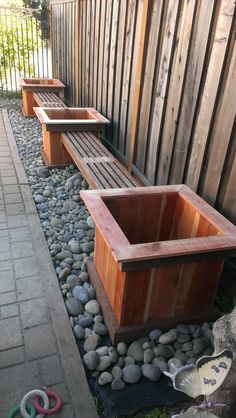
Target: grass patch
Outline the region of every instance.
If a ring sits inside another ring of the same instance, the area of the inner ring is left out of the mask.
[[[18,98],[22,98],[22,92],[20,91],[5,91],[1,89],[0,90],[0,99],[5,99]]]

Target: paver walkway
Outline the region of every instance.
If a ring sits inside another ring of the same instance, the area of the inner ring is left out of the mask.
[[[0,114],[0,272],[0,418],[5,418],[12,407],[20,402],[24,394],[30,390],[44,386],[56,391],[62,396],[64,403],[62,411],[51,416],[61,418],[98,418],[91,395],[89,391],[80,357],[76,346],[54,270],[49,254],[37,213],[8,119],[7,112],[3,110]]]

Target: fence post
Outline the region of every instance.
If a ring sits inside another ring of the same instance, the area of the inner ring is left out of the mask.
[[[152,0],[141,0],[139,2],[137,20],[137,25],[140,25],[140,29],[138,45],[139,45],[137,61],[136,79],[135,88],[135,92],[133,100],[132,121],[131,127],[130,144],[129,151],[130,149],[130,155],[128,168],[131,173],[133,163],[137,136],[136,133],[137,131],[138,113],[141,96],[141,88],[143,76],[143,69],[145,52],[145,48],[147,40],[147,36],[149,31],[148,24],[148,18],[150,14]]]

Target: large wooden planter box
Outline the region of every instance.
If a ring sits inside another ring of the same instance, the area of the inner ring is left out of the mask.
[[[131,340],[156,327],[165,328],[180,322],[190,322],[214,318],[213,304],[225,257],[236,254],[236,227],[183,184],[179,186],[163,186],[126,189],[82,191],[81,195],[96,224],[96,235],[94,265],[88,262],[88,268],[102,306],[104,315],[113,341]]]
[[[69,154],[63,145],[61,136],[61,132],[75,131],[79,132],[88,131],[92,131],[95,136],[99,138],[100,132],[109,121],[93,108],[46,108],[36,107],[34,110],[36,115],[42,124],[43,138],[43,147],[41,151],[45,164],[50,167],[54,167],[65,166],[73,162]]]
[[[57,79],[43,78],[23,78],[18,81],[19,86],[22,90],[22,96],[23,100],[22,105],[22,111],[25,116],[35,116],[35,112],[34,112],[33,108],[36,104],[33,98],[33,92],[52,92],[58,94],[64,91],[65,85],[61,81]]]

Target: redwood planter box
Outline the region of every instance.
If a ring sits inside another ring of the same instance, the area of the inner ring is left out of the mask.
[[[163,186],[126,189],[82,191],[81,195],[96,224],[96,234],[94,264],[88,262],[88,269],[97,292],[113,342],[124,340],[129,341],[146,333],[156,327],[166,328],[183,321],[188,322],[212,319],[217,314],[213,309],[213,304],[225,257],[236,255],[236,227],[227,220],[185,185],[178,186]]]
[[[22,90],[23,105],[22,109],[24,116],[35,116],[35,112],[34,112],[33,108],[36,104],[33,98],[33,92],[52,92],[58,94],[64,91],[65,85],[61,81],[57,79],[41,78],[23,78],[19,80],[19,86]]]
[[[61,132],[68,132],[75,131],[79,132],[84,131],[92,131],[99,139],[100,132],[109,121],[94,109],[92,108],[47,108],[35,107],[34,109],[35,113],[42,124],[43,138],[43,147],[41,152],[46,165],[51,167],[56,166],[64,166],[72,163],[73,161],[62,143]]]

